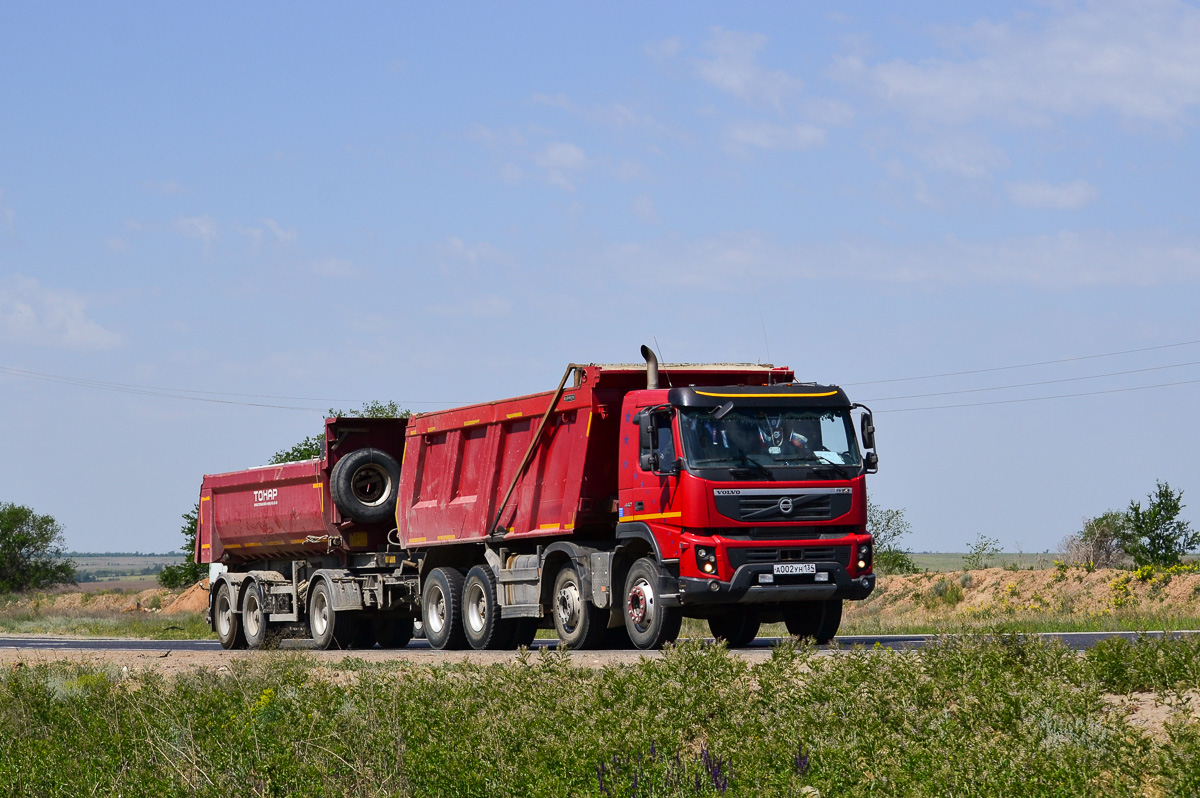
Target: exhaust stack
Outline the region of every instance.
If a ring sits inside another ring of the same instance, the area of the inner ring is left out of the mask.
[[[657,358],[654,352],[647,345],[641,345],[641,353],[647,364],[647,389],[657,389],[659,386],[659,375],[658,370],[659,366]]]

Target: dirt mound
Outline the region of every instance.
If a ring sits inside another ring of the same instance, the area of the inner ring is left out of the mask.
[[[889,625],[902,618],[914,623],[971,622],[1043,615],[1091,617],[1125,613],[1184,616],[1200,616],[1200,574],[1143,573],[1125,570],[1069,568],[1016,571],[996,568],[973,571],[881,576],[874,593],[864,602],[847,602],[844,611],[846,621],[886,620]]]
[[[206,611],[208,607],[209,578],[205,578],[187,589],[172,602],[163,608],[163,613],[169,615],[193,612],[202,613]]]

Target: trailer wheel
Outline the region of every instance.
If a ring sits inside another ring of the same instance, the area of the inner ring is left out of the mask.
[[[630,639],[636,648],[643,650],[657,649],[677,638],[682,624],[682,614],[679,608],[663,606],[657,596],[660,572],[656,563],[647,556],[635,561],[628,573],[625,584],[625,623]]]
[[[324,650],[333,648],[348,649],[355,642],[357,620],[346,611],[338,612],[333,609],[328,583],[322,579],[312,591],[309,603],[309,625],[311,637],[318,648]]]
[[[214,601],[214,611],[213,615],[214,629],[223,648],[228,649],[243,649],[247,647],[247,642],[242,627],[241,620],[233,610],[232,588],[229,582],[222,581]]]
[[[381,648],[388,649],[404,648],[412,640],[414,623],[412,617],[400,617],[384,615],[373,620],[371,624],[374,632],[374,636]]]
[[[464,577],[457,569],[440,567],[432,570],[427,576],[422,594],[422,619],[426,638],[433,649],[460,650],[466,647],[467,643],[462,624],[462,614],[460,606],[462,600]]]
[[[819,644],[827,644],[834,638],[840,625],[843,603],[841,598],[818,601],[804,602],[786,605],[783,609],[784,621],[789,633],[797,637],[814,639]]]
[[[729,648],[739,648],[746,647],[757,635],[761,624],[759,616],[753,611],[739,611],[731,613],[710,617],[708,623],[711,632],[717,640],[726,642]]]
[[[254,582],[246,588],[242,601],[242,627],[247,646],[252,649],[269,648],[277,641],[277,637],[271,629],[264,607],[264,597],[261,584]]]
[[[477,565],[468,572],[463,588],[462,617],[463,628],[468,644],[475,650],[493,650],[513,647],[514,635],[513,620],[502,620],[497,596],[496,577],[489,566]]]
[[[344,516],[361,523],[372,523],[386,521],[394,516],[400,473],[400,468],[395,458],[382,450],[368,447],[353,451],[341,458],[334,467],[330,476],[330,493],[334,502]]]
[[[582,580],[574,566],[567,563],[559,572],[555,580],[553,592],[555,630],[562,645],[574,649],[597,649],[605,634],[607,623],[607,612],[594,606],[585,594]]]

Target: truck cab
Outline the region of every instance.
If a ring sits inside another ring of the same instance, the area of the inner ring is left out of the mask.
[[[860,450],[851,411],[857,408],[836,385],[793,384],[656,388],[628,392],[621,410],[617,536],[649,539],[665,572],[657,600],[678,604],[688,616],[711,617],[729,614],[734,604],[740,617],[749,611],[763,621],[796,619],[789,626],[812,626],[811,616],[834,604],[839,621],[841,599],[863,599],[873,590],[872,539],[866,531],[866,474],[875,471],[877,455]],[[862,434],[868,449],[874,445],[870,412],[862,415]],[[831,637],[837,623],[830,617],[818,637]]]

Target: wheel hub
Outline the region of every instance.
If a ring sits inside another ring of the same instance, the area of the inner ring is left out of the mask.
[[[642,585],[636,585],[630,592],[627,602],[627,609],[631,620],[637,625],[641,625],[644,621],[649,612],[649,598],[647,597],[646,590]]]
[[[580,616],[579,597],[574,585],[570,585],[559,591],[556,604],[556,608],[561,626],[565,629],[573,629],[577,623]]]

